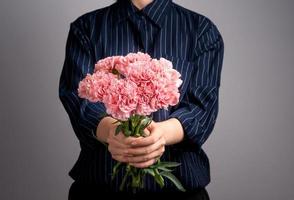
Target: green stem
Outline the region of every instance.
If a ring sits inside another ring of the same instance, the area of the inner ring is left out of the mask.
[[[129,163],[126,167],[126,173],[123,178],[122,182],[119,189],[121,190],[119,191],[123,191],[124,186],[127,179],[129,175],[130,171],[130,167]]]

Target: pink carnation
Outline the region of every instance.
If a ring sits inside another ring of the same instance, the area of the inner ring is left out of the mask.
[[[123,120],[127,120],[131,115],[132,114],[134,114],[137,107],[137,95],[136,91],[137,89],[137,85],[133,82],[129,80],[125,79],[121,79],[119,80],[115,79],[110,82],[112,83],[108,89],[108,93],[104,96],[103,101],[106,107],[106,112],[111,115],[115,118]]]
[[[140,52],[136,53],[128,53],[130,54],[126,55],[126,59],[131,63],[133,63],[139,61],[150,61],[151,59],[151,58],[148,54]]]
[[[110,85],[110,80],[115,79],[115,75],[114,75],[110,73],[101,72],[97,72],[92,75],[88,74],[87,75],[79,84],[78,90],[78,94],[81,98],[85,98],[92,102],[96,102],[101,101],[103,100],[103,96],[107,93],[108,88]]]
[[[116,70],[116,66],[121,65],[122,65],[126,66],[128,63],[127,59],[125,57],[121,56],[115,56],[111,57],[108,57],[98,61],[95,65],[94,73],[95,72],[100,71],[109,72],[107,73],[112,73],[115,68]]]
[[[180,95],[178,89],[182,83],[179,72],[174,69],[171,62],[163,58],[158,59],[153,59],[147,54],[139,52],[137,53],[130,53],[125,56],[118,56],[108,57],[97,62],[93,75],[87,74],[83,81],[80,82],[78,90],[80,97],[88,99],[93,102],[99,101],[104,103],[106,107],[106,112],[115,118],[122,120],[126,120],[131,116],[136,114],[146,116],[163,108],[168,110],[168,106],[173,106],[178,103]]]

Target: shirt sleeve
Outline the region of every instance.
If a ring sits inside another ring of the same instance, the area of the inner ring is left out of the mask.
[[[105,108],[103,104],[99,102],[97,103],[93,103],[87,100],[79,98],[77,89],[80,81],[85,77],[87,73],[93,73],[95,61],[95,57],[91,47],[89,38],[85,28],[83,28],[82,22],[70,23],[70,28],[66,44],[65,58],[63,67],[60,78],[59,87],[59,97],[69,117],[71,124],[76,135],[80,142],[81,148],[85,147],[93,150],[97,144],[100,144],[96,137],[96,130],[98,124],[103,117],[105,112]]]
[[[184,132],[184,139],[180,144],[180,146],[187,148],[191,147],[199,150],[211,133],[214,127],[218,113],[219,95],[219,90],[224,50],[224,45],[222,37],[216,26],[212,22],[208,20],[208,22],[203,22],[201,27],[204,27],[199,34],[195,50],[196,64],[188,86],[187,90],[182,99],[170,115],[169,118],[175,118],[179,120],[182,125]]]

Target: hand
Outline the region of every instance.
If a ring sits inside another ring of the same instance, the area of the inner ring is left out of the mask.
[[[132,155],[128,153],[128,149],[132,147],[131,144],[139,138],[131,137],[126,137],[121,131],[119,134],[115,135],[115,130],[117,126],[117,125],[110,127],[108,137],[106,141],[108,144],[108,149],[112,156],[112,158],[120,162],[125,162],[125,163],[129,162],[129,159],[128,158],[132,156]],[[151,133],[147,130],[145,130],[145,133],[148,135]]]
[[[125,159],[126,155],[125,151],[130,145],[134,138],[124,136],[122,132],[117,135],[115,135],[115,131],[117,126],[118,125],[113,123],[117,120],[113,118],[108,116],[104,118],[103,118],[98,125],[97,129],[96,134],[98,140],[104,143],[108,143],[108,149],[112,156],[112,158],[120,162],[126,162],[127,160]]]
[[[111,154],[113,159],[114,159],[120,162],[125,162],[129,161],[127,159],[128,154],[127,153],[127,149],[131,146],[129,145],[132,140],[132,138],[130,137],[125,137],[121,132],[117,135],[115,135],[115,129],[109,132],[109,136],[107,140],[108,146],[108,150]]]
[[[98,125],[96,133],[98,140],[108,143],[108,148],[111,154],[114,159],[120,162],[127,162],[136,167],[141,168],[147,167],[155,163],[160,156],[164,153],[165,149],[165,145],[169,145],[180,142],[183,138],[184,134],[183,129],[180,123],[177,119],[173,118],[160,122],[153,122],[144,130],[148,137],[141,137],[137,138],[131,137],[126,137],[121,133],[115,136],[115,130],[118,124],[113,124],[116,120],[110,117],[105,117]]]
[[[131,141],[127,141],[128,145],[126,146],[127,148],[125,152],[127,154],[125,158],[126,158],[126,162],[127,162],[131,165],[138,168],[144,168],[149,166],[157,162],[158,158],[160,158],[164,152],[165,150],[166,140],[164,136],[164,131],[161,127],[161,124],[153,121],[152,122],[145,130],[146,133],[150,132],[149,136],[145,137],[133,138],[133,140]]]
[[[184,137],[184,131],[182,126],[179,120],[175,118],[171,118],[165,121],[157,122],[152,121],[152,122],[145,130],[150,132],[149,136],[144,138],[142,137],[138,138],[130,143],[131,147],[127,149],[127,153],[132,155],[127,157],[127,162],[136,167],[140,168],[144,168],[149,166],[153,164],[161,157],[165,150],[165,146],[174,144],[178,143],[182,141]]]

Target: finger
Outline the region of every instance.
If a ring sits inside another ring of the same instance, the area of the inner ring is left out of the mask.
[[[108,149],[111,154],[116,155],[128,155],[127,152],[127,150],[129,146],[127,146],[112,138],[111,137],[108,141]]]
[[[145,128],[144,131],[144,137],[150,136],[151,132],[149,129]]]
[[[163,146],[157,150],[152,152],[152,153],[146,155],[140,156],[126,157],[127,162],[132,163],[137,163],[146,162],[150,160],[155,159],[159,157],[164,153],[165,149],[165,147]]]
[[[149,135],[151,136],[140,138],[137,140],[132,141],[131,144],[132,147],[143,147],[151,145],[157,142],[160,138],[161,137],[159,133],[158,135],[157,132],[154,132]]]
[[[162,138],[161,138],[154,143],[148,146],[139,147],[135,148],[128,148],[126,149],[126,153],[134,156],[142,155],[146,155],[152,153],[154,151],[155,151],[165,145],[165,140]]]
[[[127,162],[126,157],[119,155],[112,155],[112,158],[117,161],[121,162],[125,162],[123,163]]]
[[[130,146],[124,145],[126,144],[119,142],[121,141],[114,139],[116,138],[109,138],[107,141],[107,142],[109,145],[110,146],[114,146],[118,148],[125,149],[126,149]]]
[[[113,155],[118,155],[127,156],[127,154],[125,154],[124,150],[126,149],[115,147],[117,146],[113,146],[109,145],[108,147],[108,151]]]
[[[114,139],[119,142],[127,146],[129,146],[134,142],[135,142],[140,139],[144,137],[126,137],[121,131],[118,135],[114,136]]]
[[[148,129],[150,131],[152,131],[155,127],[155,123],[152,119],[151,123],[145,128]]]

